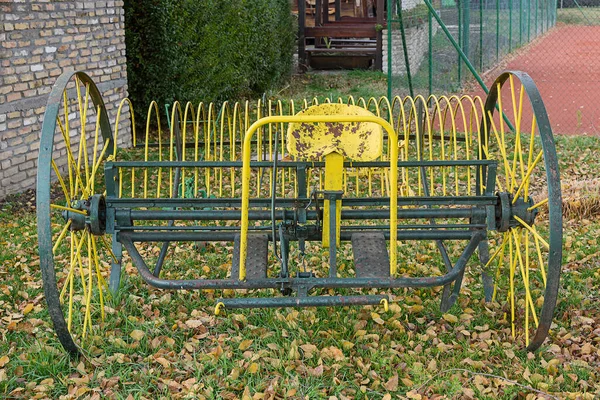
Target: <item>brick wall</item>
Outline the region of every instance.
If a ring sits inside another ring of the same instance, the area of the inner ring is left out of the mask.
[[[121,99],[127,96],[123,1],[0,0],[0,199],[9,194],[35,187],[40,130],[47,98],[57,78],[63,71],[82,70],[89,74],[100,89],[112,124],[114,125],[116,110]],[[131,141],[128,122],[119,127],[119,146],[128,146]],[[126,113],[121,121],[129,121]]]
[[[414,74],[418,71],[421,64],[427,55],[429,38],[428,31],[428,24],[424,24],[408,28],[405,31],[408,57],[411,73]],[[398,76],[404,76],[407,72],[401,31],[398,29],[392,31],[391,40],[392,38],[392,74]],[[387,74],[388,70],[388,32],[385,28],[382,33],[383,37],[383,56],[383,72]],[[436,33],[439,25],[436,23],[432,23],[432,38]]]

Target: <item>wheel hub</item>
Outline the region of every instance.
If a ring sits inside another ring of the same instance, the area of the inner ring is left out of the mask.
[[[91,233],[95,235],[102,235],[105,233],[106,225],[106,204],[104,196],[96,194],[85,200],[78,200],[69,205],[72,209],[85,212],[85,214],[67,210],[63,211],[62,215],[66,222],[67,221],[71,220],[70,231],[81,231],[86,229]]]
[[[496,206],[496,227],[499,232],[504,232],[521,225],[515,217],[517,217],[522,220],[530,226],[533,226],[538,210],[530,208],[535,204],[533,200],[530,196],[526,202],[522,196],[515,199],[512,194],[505,192],[501,192],[497,194],[499,200]]]

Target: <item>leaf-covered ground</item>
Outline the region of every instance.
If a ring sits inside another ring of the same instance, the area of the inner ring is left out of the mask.
[[[497,320],[497,305],[485,305],[474,267],[466,280],[458,303],[445,315],[439,311],[439,289],[401,290],[390,293],[393,301],[388,312],[374,307],[229,311],[226,316],[213,316],[213,309],[220,292],[169,292],[152,289],[143,283],[129,261],[124,264],[127,274],[121,295],[108,301],[106,323],[93,331],[92,344],[86,356],[75,360],[66,355],[54,334],[45,305],[39,268],[34,195],[30,193],[12,197],[0,204],[0,394],[2,398],[142,398],[271,399],[275,398],[372,399],[410,398],[415,399],[464,398],[599,398],[600,394],[600,216],[598,209],[598,170],[600,166],[600,141],[596,138],[561,138],[557,141],[565,190],[566,214],[563,271],[559,300],[550,337],[536,354],[525,351],[522,339],[512,339],[508,325]],[[213,246],[203,251],[214,254],[213,265],[224,267],[230,259],[228,248]],[[174,255],[192,267],[199,254],[191,248],[179,251]]]

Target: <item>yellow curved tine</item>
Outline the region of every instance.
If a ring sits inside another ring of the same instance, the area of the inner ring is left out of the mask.
[[[200,133],[200,123],[206,121],[206,112],[205,107],[203,102],[200,102],[198,106],[196,115],[194,132],[195,136],[194,141],[194,161],[199,161]],[[194,184],[195,194],[199,193],[199,169],[195,167],[194,172]],[[203,131],[204,134],[204,128]]]
[[[176,118],[176,113],[180,114],[179,115],[179,120],[181,124],[181,117],[182,119],[181,107],[179,101],[175,101],[172,105],[171,110],[171,117],[170,119],[171,123],[169,129],[169,161],[175,161],[176,141],[175,136],[174,138],[176,128],[175,124]],[[174,187],[174,179],[173,168],[169,168],[169,197],[173,198],[179,189]]]
[[[188,122],[189,119],[195,123],[196,117],[195,119],[194,105],[188,101],[185,106],[183,114],[182,129],[181,135],[182,157],[181,161],[187,161],[187,144],[188,140],[187,136]],[[185,167],[181,169],[181,180],[183,190],[181,192],[181,198],[185,197],[186,168]]]
[[[137,144],[137,136],[135,120],[134,109],[132,103],[129,98],[125,98],[121,100],[121,101],[117,110],[117,113],[115,121],[115,129],[113,145],[113,155],[112,153],[113,160],[117,160],[118,139],[119,129],[121,121],[122,111],[124,105],[128,104],[129,114],[131,118],[132,140],[133,147],[135,148]],[[123,186],[124,178],[122,168],[118,168],[118,180],[119,184],[118,193],[118,197],[121,198],[123,191]],[[132,172],[134,169],[132,167]]]

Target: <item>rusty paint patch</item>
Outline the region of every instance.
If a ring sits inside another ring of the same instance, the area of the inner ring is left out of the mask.
[[[288,131],[288,150],[291,155],[303,160],[316,161],[330,153],[336,152],[351,160],[360,161],[371,161],[377,159],[382,154],[383,140],[383,132],[381,126],[375,123],[355,122],[329,123],[300,123],[290,124]],[[296,115],[306,116],[315,115],[334,115],[347,116],[351,115],[372,116],[375,115],[361,107],[342,104],[323,104],[310,107]]]

